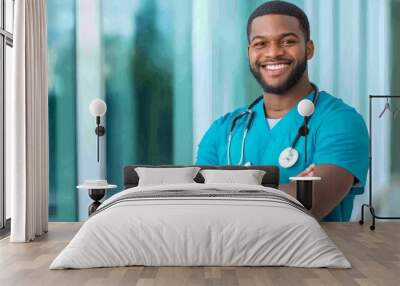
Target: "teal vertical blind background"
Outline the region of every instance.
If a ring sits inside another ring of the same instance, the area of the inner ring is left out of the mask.
[[[108,181],[122,186],[122,167],[128,164],[191,164],[195,157],[199,141],[213,120],[237,107],[248,104],[262,92],[260,88],[249,72],[246,29],[247,19],[253,9],[265,1],[255,0],[194,0],[190,1],[170,0],[131,0],[110,1],[102,0],[99,11],[102,48],[102,69],[98,71],[103,77],[107,105],[106,124],[107,129],[106,170]],[[391,31],[391,26],[396,27],[399,10],[393,11],[397,1],[383,0],[296,0],[291,2],[304,9],[309,17],[311,28],[311,35],[316,47],[315,57],[309,62],[310,79],[323,89],[353,106],[368,120],[368,94],[391,93],[391,80],[398,71],[392,68],[391,60],[399,60],[392,48],[398,35]],[[74,219],[60,210],[76,211],[76,203],[70,192],[76,184],[75,139],[76,124],[85,124],[76,120],[74,107],[75,95],[75,48],[74,29],[79,29],[74,21],[74,1],[64,1],[48,0],[50,77],[55,79],[49,89],[50,113],[55,120],[52,126],[50,158],[53,169],[51,173],[51,208],[60,209],[53,218],[61,220]],[[395,130],[389,122],[375,133],[379,147],[374,152],[380,159],[375,167],[382,182],[378,182],[377,188],[391,177],[390,141]],[[60,14],[69,15],[66,21],[59,21]],[[356,204],[366,200],[365,195],[357,199]],[[358,214],[358,206],[354,207],[354,219]],[[69,199],[54,200],[65,196]],[[62,34],[63,39],[56,38]]]
[[[76,114],[75,110],[76,96],[76,64],[75,35],[75,0],[69,0],[62,1],[52,0],[48,0],[47,5],[48,37],[48,59],[49,81],[48,95],[49,105],[49,175],[50,179],[49,196],[49,219],[54,221],[75,221],[77,217],[76,165]]]
[[[392,43],[391,58],[394,63],[400,63],[400,54],[397,47],[400,47],[400,39],[399,35],[400,27],[400,1],[392,3],[391,10],[391,35]],[[393,160],[392,159],[391,171],[397,174],[400,174],[400,125],[393,125],[391,130],[393,135],[392,137],[391,146],[395,146],[391,153]],[[391,86],[393,94],[400,95],[400,82],[399,78],[400,72],[400,64],[393,64],[391,67]]]
[[[94,131],[96,126],[96,119],[89,111],[89,106],[92,100],[96,98],[105,99],[102,53],[103,51],[101,28],[102,20],[100,2],[96,0],[76,1],[76,60],[77,64],[76,69],[76,114],[77,174],[78,183],[81,184],[88,179],[101,179],[106,178],[106,170],[107,162],[106,154],[107,136],[101,136],[99,139],[99,162],[97,162],[97,139]],[[92,200],[90,199],[86,190],[81,189],[78,193],[78,220],[86,220],[88,213],[88,206]],[[100,120],[101,125],[107,128],[105,119],[103,116]]]
[[[122,186],[122,169],[125,164],[190,164],[192,155],[191,124],[191,8],[190,2],[152,0],[133,3],[132,1],[102,1],[105,79],[106,85],[106,101],[108,105],[107,120],[107,176],[109,181]]]
[[[102,9],[102,31],[105,90],[106,101],[107,105],[107,150],[115,150],[112,152],[107,152],[107,181],[117,184],[121,187],[122,181],[122,166],[137,161],[138,153],[137,103],[137,97],[135,92],[134,57],[136,55],[135,44],[135,10],[138,9],[138,4],[132,1],[101,1]]]

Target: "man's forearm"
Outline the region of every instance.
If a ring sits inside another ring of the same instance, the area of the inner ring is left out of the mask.
[[[311,211],[317,219],[321,219],[330,213],[343,199],[349,192],[354,182],[354,178],[352,174],[346,170],[342,168],[338,167],[334,165],[321,165],[316,167],[316,176],[322,177],[322,180],[315,182],[314,186],[313,199],[314,200],[313,207]]]
[[[315,176],[319,176],[323,179],[314,183],[313,194],[313,204],[311,212],[317,219],[321,219],[330,213],[340,202],[347,194],[350,190],[353,184],[354,178],[351,173],[344,169],[333,165],[319,165],[315,167]],[[296,198],[296,182],[290,182],[292,183],[280,185],[279,189],[284,191],[290,195]]]

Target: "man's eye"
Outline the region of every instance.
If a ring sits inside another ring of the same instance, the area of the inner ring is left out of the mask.
[[[291,46],[295,44],[297,42],[294,40],[285,40],[281,42],[281,45],[285,47],[287,46]]]
[[[264,42],[256,42],[256,44],[255,42],[253,46],[256,48],[262,48],[266,45],[265,44]]]

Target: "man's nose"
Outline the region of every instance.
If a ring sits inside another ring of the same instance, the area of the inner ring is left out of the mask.
[[[271,43],[265,50],[265,56],[269,57],[270,58],[276,58],[280,56],[284,55],[284,50],[282,46],[280,44],[276,43]]]

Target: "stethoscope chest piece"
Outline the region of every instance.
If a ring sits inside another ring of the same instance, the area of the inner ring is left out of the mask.
[[[299,157],[299,154],[297,150],[291,147],[287,147],[280,153],[279,160],[279,165],[283,168],[289,168],[293,166],[297,161]]]

